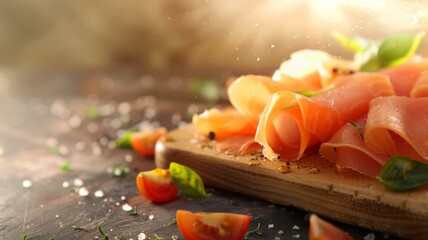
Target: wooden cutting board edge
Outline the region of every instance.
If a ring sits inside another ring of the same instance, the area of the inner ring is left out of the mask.
[[[424,239],[428,233],[428,197],[426,187],[416,191],[401,193],[392,192],[386,189],[374,179],[360,175],[350,175],[338,174],[328,162],[316,156],[311,156],[300,162],[291,164],[292,172],[284,174],[277,169],[285,162],[264,160],[257,166],[251,166],[247,163],[255,156],[237,156],[227,155],[208,147],[203,147],[196,141],[191,127],[171,131],[169,134],[173,141],[162,139],[156,144],[155,166],[162,168],[168,168],[170,162],[176,162],[188,166],[197,172],[203,179],[206,185],[223,189],[266,200],[278,204],[289,205],[336,220],[406,238],[417,239]],[[316,174],[310,174],[308,170],[313,167],[321,171]]]

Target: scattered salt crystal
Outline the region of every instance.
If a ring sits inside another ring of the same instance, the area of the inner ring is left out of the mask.
[[[116,202],[115,205],[118,206],[121,204],[118,202]]]
[[[64,145],[60,145],[58,149],[59,150],[59,154],[64,155],[68,155],[69,151],[67,147]]]
[[[301,229],[300,228],[299,226],[295,225],[292,227],[292,229],[297,230]]]
[[[274,224],[269,224],[268,227],[270,229],[274,228]]]
[[[73,185],[79,187],[83,186],[84,183],[82,179],[78,178],[77,178],[73,180]]]
[[[89,192],[87,188],[85,187],[81,187],[78,192],[79,192],[79,196],[88,196],[89,194]]]
[[[258,57],[257,59],[258,63],[260,61],[260,57]]]
[[[32,182],[29,180],[23,180],[22,185],[24,188],[30,188],[32,186]]]
[[[99,127],[98,126],[96,123],[89,123],[87,127],[87,128],[90,133],[94,133],[97,132]]]
[[[273,44],[272,43],[271,48],[274,48],[276,46]]]
[[[80,151],[81,151],[85,148],[86,144],[83,142],[78,142],[77,144],[76,142],[75,149],[75,150]]]
[[[49,147],[52,147],[57,146],[58,142],[58,140],[56,138],[52,137],[50,139],[49,137],[46,141],[46,145]]]
[[[131,104],[127,102],[123,102],[119,104],[117,109],[118,109],[119,114],[121,114],[121,115],[129,113],[131,109]]]
[[[77,128],[81,126],[82,120],[79,116],[75,115],[74,115],[72,116],[71,116],[68,122],[69,122],[70,127],[75,128]]]
[[[57,214],[56,213],[55,218],[59,218],[59,215]]]
[[[122,210],[127,211],[131,211],[132,210],[132,206],[129,205],[129,204],[125,204],[122,206]]]
[[[296,234],[291,236],[293,237],[291,238],[295,239],[299,239],[300,238],[300,234]]]
[[[277,236],[273,239],[276,240],[280,240],[280,237]]]
[[[113,229],[110,229],[111,232],[113,232]]]
[[[68,181],[64,181],[62,184],[63,189],[64,188],[68,188],[70,185]]]
[[[121,198],[122,201],[126,200],[126,197],[122,195]]]
[[[128,163],[133,161],[133,159],[132,155],[128,154],[125,156],[125,161],[128,162]]]
[[[149,220],[153,220],[154,216],[155,215],[149,215]]]
[[[145,240],[146,238],[146,234],[144,233],[140,233],[138,236],[138,240]]]
[[[102,190],[98,190],[94,192],[95,197],[98,197],[99,198],[104,196],[104,194]]]
[[[178,240],[178,236],[174,235],[172,235],[171,238],[173,240]]]
[[[44,208],[44,205],[42,204],[41,203],[40,208]]]
[[[285,232],[283,230],[279,230],[278,233],[280,235],[281,235]]]
[[[363,239],[366,240],[375,240],[375,234],[374,233],[370,233],[366,235],[366,237],[365,235]]]

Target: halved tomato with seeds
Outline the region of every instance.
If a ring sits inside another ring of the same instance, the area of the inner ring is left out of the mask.
[[[178,195],[178,188],[174,185],[170,176],[169,170],[157,168],[156,169],[149,171],[144,172],[140,172],[137,177],[136,180],[137,187],[141,195],[142,195],[153,202],[167,202],[172,200]]]
[[[251,217],[243,214],[225,213],[209,213],[201,212],[195,213],[183,210],[177,210],[176,216],[179,229],[185,240],[240,240],[244,239],[246,233],[250,223]]]
[[[310,220],[309,239],[312,240],[352,240],[352,237],[342,230],[328,222],[323,220],[317,216],[313,214],[310,217],[309,222]]]
[[[139,154],[143,156],[151,157],[154,156],[155,152],[155,146],[158,139],[166,135],[167,131],[165,128],[159,128],[151,132],[139,132],[133,133],[130,140],[132,148]]]

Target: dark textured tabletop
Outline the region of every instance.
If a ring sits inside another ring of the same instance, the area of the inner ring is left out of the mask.
[[[135,178],[138,172],[155,168],[153,159],[136,155],[132,150],[116,148],[114,142],[118,135],[125,130],[137,126],[144,128],[163,126],[171,130],[190,121],[192,113],[202,111],[208,104],[188,89],[187,78],[175,76],[154,77],[149,75],[130,73],[100,74],[81,73],[41,74],[2,72],[0,76],[0,239],[20,239],[25,235],[30,239],[101,239],[98,229],[99,225],[111,239],[183,239],[175,222],[176,209],[210,212],[231,212],[252,215],[250,230],[260,225],[262,235],[252,234],[246,239],[308,239],[308,212],[288,206],[283,206],[207,186],[211,197],[195,200],[179,197],[170,203],[154,204],[140,196],[135,185]],[[386,234],[331,221],[357,239],[398,239]]]

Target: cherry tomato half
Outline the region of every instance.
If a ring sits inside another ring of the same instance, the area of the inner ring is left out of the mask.
[[[170,175],[169,170],[157,168],[156,169],[149,171],[144,172],[140,172],[137,177],[136,180],[137,187],[141,195],[142,195],[153,202],[167,202],[172,200],[176,197],[178,193],[178,189],[172,182]]]
[[[185,240],[240,240],[244,239],[246,233],[250,223],[251,217],[247,215],[230,213],[205,213],[203,212],[193,213],[189,211],[181,210],[177,210],[176,216],[179,229]]]
[[[137,132],[131,135],[131,145],[134,150],[140,155],[149,157],[154,156],[155,152],[155,145],[158,139],[161,137],[166,135],[167,131],[165,128],[159,128],[151,132]]]
[[[352,237],[337,227],[326,221],[325,221],[313,214],[310,216],[310,220],[309,239],[312,240],[352,240]]]

